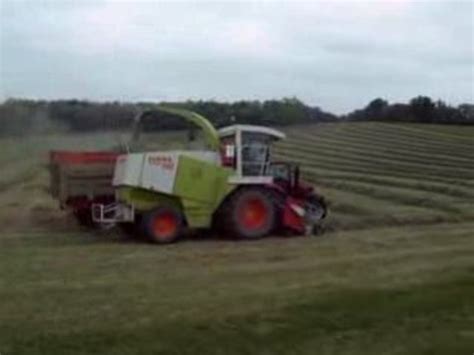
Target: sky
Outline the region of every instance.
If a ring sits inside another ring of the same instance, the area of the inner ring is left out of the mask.
[[[0,101],[9,98],[59,99],[75,98],[93,100],[155,101],[197,99],[227,101],[246,99],[272,99],[286,97],[297,97],[306,103],[337,113],[344,113],[364,106],[374,98],[381,97],[393,102],[404,102],[417,95],[427,95],[454,104],[474,101],[474,1],[422,1],[400,0],[358,1],[130,1],[32,1],[0,0]]]

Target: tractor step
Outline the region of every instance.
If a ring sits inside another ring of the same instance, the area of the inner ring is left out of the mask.
[[[121,203],[115,202],[110,204],[93,204],[91,212],[92,212],[92,218],[94,222],[102,224],[112,224],[126,222],[133,222],[135,219],[135,212],[133,206],[128,205]]]

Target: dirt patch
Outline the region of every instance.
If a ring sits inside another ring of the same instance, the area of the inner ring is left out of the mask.
[[[38,204],[31,207],[28,212],[29,216],[28,220],[32,227],[39,229],[52,230],[56,231],[59,230],[70,230],[75,228],[77,224],[76,222],[68,212],[60,210],[56,207],[57,208],[40,204]]]
[[[69,231],[79,228],[75,220],[66,212],[58,209],[43,205],[23,206],[19,206],[16,204],[9,205],[3,208],[0,217],[0,223],[4,232],[21,231]]]

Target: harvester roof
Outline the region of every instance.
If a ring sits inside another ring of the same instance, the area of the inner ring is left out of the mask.
[[[267,135],[273,138],[278,140],[283,139],[287,136],[284,133],[275,129],[267,127],[254,125],[233,125],[229,126],[219,129],[218,132],[219,136],[222,137],[230,136],[235,134],[239,131],[242,132],[246,132],[259,133]]]

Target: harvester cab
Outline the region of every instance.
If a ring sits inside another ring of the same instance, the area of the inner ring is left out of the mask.
[[[223,128],[218,131],[220,137],[222,161],[223,165],[233,168],[235,172],[233,179],[236,183],[258,183],[271,182],[271,176],[269,176],[271,160],[271,147],[273,142],[285,138],[284,134],[274,129],[264,127],[248,125],[235,125]]]
[[[294,163],[278,161],[274,161],[272,151],[275,143],[286,138],[285,134],[275,129],[260,126],[250,125],[233,125],[219,130],[221,157],[223,166],[232,168],[235,172],[233,176],[229,178],[229,182],[237,184],[272,184],[277,186],[288,194],[292,195],[296,194],[305,188],[305,183],[300,184],[300,170],[298,165]]]
[[[290,163],[272,162],[272,147],[275,142],[285,138],[285,134],[272,128],[249,125],[233,125],[216,130],[206,118],[196,113],[180,109],[160,106],[153,110],[145,111],[136,117],[132,143],[139,138],[144,118],[152,116],[159,118],[161,114],[177,116],[200,129],[205,142],[204,149],[168,149],[164,147],[136,152],[128,146],[124,154],[117,154],[111,186],[113,190],[112,203],[105,203],[92,199],[91,212],[93,221],[99,224],[119,224],[146,236],[153,242],[166,243],[176,241],[187,229],[206,228],[217,228],[225,234],[247,239],[259,238],[274,232],[289,231],[295,234],[304,234],[312,231],[326,214],[325,200],[311,186],[299,180],[299,168]]]

